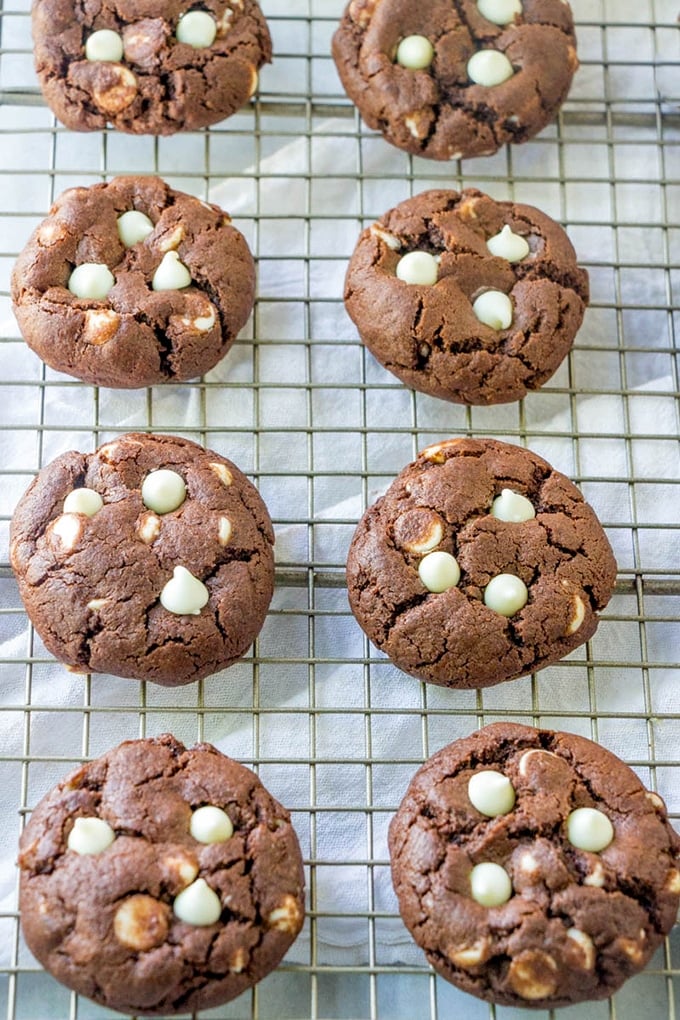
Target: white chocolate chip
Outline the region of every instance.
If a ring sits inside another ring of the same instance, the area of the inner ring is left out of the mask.
[[[259,75],[257,69],[253,66],[251,66],[250,71],[251,79],[248,92],[248,97],[250,98],[254,95],[257,90],[259,83]]]
[[[680,873],[677,869],[673,868],[669,870],[669,872],[665,884],[665,889],[674,894],[680,893]]]
[[[159,250],[165,253],[172,250],[176,250],[185,236],[185,230],[183,224],[178,224],[172,232],[160,240],[158,246]]]
[[[124,901],[117,909],[113,923],[115,936],[120,944],[138,952],[145,952],[164,943],[169,929],[169,910],[167,905],[146,894],[134,894]]]
[[[238,974],[243,972],[247,966],[248,960],[248,954],[244,948],[240,947],[235,953],[229,965],[229,969],[230,973]]]
[[[41,246],[49,247],[62,241],[67,237],[67,230],[65,224],[52,217],[43,222],[38,229],[38,241]]]
[[[370,233],[384,242],[387,247],[394,251],[398,251],[401,247],[401,243],[399,239],[385,230],[379,224],[373,224],[370,228]]]
[[[121,241],[127,249],[142,241],[153,232],[154,225],[150,218],[143,213],[137,210],[129,210],[118,217],[117,222],[118,233]]]
[[[168,854],[162,861],[163,870],[170,878],[173,883],[181,888],[186,887],[192,883],[196,877],[199,869],[196,861],[192,858],[183,853],[179,852],[178,853]]]
[[[524,753],[520,759],[518,768],[521,776],[525,778],[528,774],[531,760],[537,756],[551,758],[560,758],[552,752],[546,751],[542,749],[530,749]]]
[[[207,11],[199,10],[192,10],[183,15],[179,21],[176,32],[176,37],[179,42],[187,44],[196,49],[206,48],[212,45],[217,33],[217,26],[215,20]]]
[[[403,256],[397,265],[396,276],[405,283],[413,285],[432,285],[437,282],[438,270],[438,262],[435,256],[423,251],[413,251]]]
[[[620,937],[615,940],[612,947],[622,952],[635,964],[640,964],[644,958],[645,950],[643,946],[635,940],[624,937]],[[643,942],[646,936],[643,930],[641,930],[641,939]]]
[[[491,579],[484,592],[484,602],[487,607],[505,617],[511,617],[521,610],[526,604],[528,600],[528,589],[521,579],[511,574],[501,574]]]
[[[446,449],[455,445],[460,441],[457,440],[449,440],[439,443],[430,445],[421,451],[420,456],[434,463],[444,463],[446,459],[445,452]]]
[[[92,611],[98,611],[108,604],[110,600],[107,598],[100,598],[98,599],[94,599],[87,603],[87,608]]]
[[[540,864],[534,855],[529,851],[525,851],[519,856],[518,866],[520,871],[526,876],[530,878],[537,875],[540,871]]]
[[[203,878],[199,878],[177,895],[173,904],[173,909],[176,916],[181,920],[194,926],[208,926],[217,922],[221,915],[222,909],[220,899]]]
[[[212,462],[209,465],[224,486],[229,487],[233,481],[232,475],[228,468],[224,463]]]
[[[210,313],[205,316],[198,316],[193,320],[192,324],[198,332],[209,332],[215,324],[216,320],[216,316],[214,311],[211,307]]]
[[[288,894],[284,898],[279,907],[275,908],[269,915],[267,919],[267,923],[269,928],[285,932],[297,932],[299,928],[301,916],[299,907],[297,901],[293,896]]]
[[[105,113],[112,116],[119,113],[133,102],[137,94],[137,80],[134,74],[127,67],[113,64],[110,69],[116,73],[107,78],[104,86],[95,88],[93,92],[93,98],[97,106]]]
[[[137,531],[140,539],[146,544],[151,544],[157,537],[160,532],[161,524],[160,518],[154,513],[141,515],[138,525]]]
[[[73,270],[68,281],[68,288],[77,298],[91,300],[104,300],[116,282],[113,275],[106,265],[97,263],[82,263]]]
[[[512,896],[512,884],[509,876],[502,866],[489,862],[484,862],[473,867],[470,873],[470,885],[472,898],[482,906],[491,907],[499,906],[507,902]]]
[[[593,941],[589,935],[576,927],[572,927],[567,930],[566,934],[569,939],[578,945],[582,952],[584,969],[592,970],[594,966],[596,957],[595,948]]]
[[[429,130],[431,118],[427,110],[420,110],[412,113],[404,118],[404,122],[410,133],[413,137],[419,140],[425,138]]]
[[[57,536],[66,550],[70,551],[74,549],[82,533],[82,523],[77,514],[63,514],[56,520],[52,526],[52,533]]]
[[[95,309],[85,310],[85,323],[82,335],[83,341],[95,345],[101,345],[109,341],[116,334],[120,321],[120,315],[111,309]]]
[[[488,817],[495,817],[507,814],[511,811],[515,803],[515,791],[509,779],[497,771],[489,770],[483,770],[472,774],[468,784],[468,797],[475,808],[481,813]]]
[[[614,831],[611,821],[603,812],[593,808],[584,807],[578,808],[571,812],[567,819],[567,834],[570,843],[579,849],[596,853],[600,852],[610,845],[614,837]]]
[[[107,29],[101,29],[91,34],[86,41],[85,48],[85,57],[89,61],[119,62],[123,56],[123,39],[117,32]]]
[[[349,16],[358,26],[364,29],[368,27],[378,5],[381,0],[351,0],[348,9]]]
[[[160,596],[161,605],[168,611],[177,615],[199,615],[201,610],[207,603],[209,599],[209,592],[206,586],[183,566],[175,566],[172,578],[165,585]]]
[[[504,487],[499,496],[494,499],[490,512],[493,517],[506,522],[519,523],[535,518],[535,510],[530,500],[524,496]]]
[[[398,45],[396,53],[396,62],[403,67],[410,70],[419,70],[430,66],[434,56],[434,47],[427,37],[420,35],[412,35],[403,38]]]
[[[103,819],[96,817],[77,817],[67,839],[67,848],[81,855],[94,855],[103,852],[114,842],[115,834],[111,826]]]
[[[447,954],[452,963],[464,969],[475,967],[483,963],[488,959],[489,953],[489,940],[486,938],[481,938],[470,945],[448,950]]]
[[[91,517],[95,515],[104,505],[102,497],[94,490],[84,487],[72,490],[64,500],[63,513],[79,513]]]
[[[508,329],[513,319],[513,308],[511,300],[506,293],[495,290],[488,290],[479,295],[472,305],[473,312],[479,321],[498,331]]]
[[[152,281],[152,289],[156,291],[177,290],[187,288],[192,282],[190,273],[186,266],[181,262],[176,251],[168,251],[164,255],[162,260],[155,272]]]
[[[530,1001],[548,998],[554,994],[557,988],[557,975],[558,969],[554,959],[546,953],[539,950],[525,950],[512,960],[508,972],[508,981],[512,989],[521,997]]]
[[[228,544],[231,538],[233,531],[232,525],[230,521],[227,517],[222,516],[219,520],[218,531],[218,540],[221,546],[225,546]]]
[[[521,0],[478,0],[477,5],[480,14],[487,20],[497,25],[505,26],[514,20],[515,16],[522,13],[522,7]]]
[[[572,614],[565,631],[565,635],[569,636],[577,632],[585,620],[586,608],[584,603],[580,596],[575,595],[572,602]]]
[[[396,544],[405,551],[422,556],[434,550],[442,541],[444,534],[444,527],[442,519],[434,512],[425,508],[415,508],[402,514],[396,521],[394,527],[394,539]]]
[[[596,888],[602,888],[605,884],[606,877],[604,869],[601,863],[598,860],[594,865],[592,870],[583,880],[584,885]]]
[[[205,805],[193,811],[190,824],[190,832],[193,838],[202,844],[211,844],[225,842],[231,838],[234,830],[230,817],[225,811],[218,807],[210,805]]]
[[[510,226],[506,224],[499,233],[489,238],[486,243],[488,249],[492,255],[503,258],[510,263],[516,263],[522,261],[529,253],[530,248],[525,238],[513,232]]]
[[[497,50],[491,49],[476,51],[467,63],[467,72],[470,79],[476,84],[486,87],[494,87],[506,81],[513,76],[514,71],[511,63],[505,54]]]
[[[665,812],[665,805],[663,799],[656,793],[652,791],[646,791],[646,795],[647,799],[651,802],[655,809],[663,813]]]
[[[181,475],[171,469],[158,469],[147,474],[142,484],[141,491],[142,499],[146,507],[158,514],[165,514],[175,510],[186,500],[186,485]]]
[[[424,586],[432,593],[441,593],[455,587],[460,579],[460,569],[456,560],[451,554],[444,551],[436,551],[428,554],[420,561],[418,568],[419,577]]]

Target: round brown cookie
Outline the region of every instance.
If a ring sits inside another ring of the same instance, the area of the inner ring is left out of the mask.
[[[628,977],[642,969],[674,924],[680,898],[679,838],[670,826],[662,798],[644,789],[637,776],[613,754],[581,736],[498,722],[443,748],[417,771],[390,826],[389,841],[393,880],[403,921],[438,973],[464,990],[496,1004],[548,1009],[612,995]]]
[[[108,183],[64,191],[29,239],[13,270],[11,290],[14,309],[22,334],[31,348],[51,367],[91,383],[112,387],[135,388],[173,380],[187,380],[207,372],[226,354],[253,309],[256,269],[246,241],[220,208],[172,189],[157,177],[119,177]]]
[[[33,954],[59,982],[105,1006],[137,1015],[182,1013],[215,1006],[234,998],[275,968],[301,929],[304,915],[304,880],[300,848],[287,811],[265,789],[255,774],[204,742],[189,749],[167,733],[157,738],[129,741],[71,773],[37,804],[20,842],[20,915],[25,938]]]
[[[453,439],[430,446],[399,474],[384,496],[365,512],[354,534],[347,559],[347,584],[351,609],[368,638],[402,670],[425,681],[457,689],[485,687],[518,677],[557,661],[592,636],[598,624],[597,612],[607,604],[615,583],[616,565],[610,546],[596,515],[575,486],[542,458],[525,449],[494,440]]]
[[[523,142],[537,134],[555,117],[568,92],[578,64],[572,14],[566,0],[421,0],[350,0],[333,39],[333,55],[342,84],[366,123],[397,147],[417,155],[442,160],[492,154],[506,142]]]
[[[178,131],[192,131],[217,122],[236,112],[256,92],[259,68],[271,59],[271,41],[267,25],[256,0],[204,0],[198,5],[187,0],[105,0],[91,5],[72,0],[34,0],[32,10],[35,68],[45,100],[62,123],[76,131],[102,130],[109,123],[118,130],[140,134],[168,135]]]
[[[28,615],[49,651],[77,672],[102,672],[174,686],[192,682],[224,668],[243,656],[262,627],[274,589],[273,529],[267,510],[256,489],[231,461],[184,439],[166,435],[128,434],[104,445],[92,454],[67,452],[42,469],[17,506],[10,528],[10,558]]]
[[[431,190],[403,202],[362,233],[347,269],[344,297],[346,308],[367,347],[380,363],[411,388],[458,403],[489,404],[518,400],[547,381],[568,353],[582,321],[589,294],[588,273],[577,265],[575,252],[564,230],[541,211],[523,204],[496,201],[474,188],[465,191]]]

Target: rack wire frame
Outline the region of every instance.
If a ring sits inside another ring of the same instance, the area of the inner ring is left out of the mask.
[[[650,787],[662,791],[678,824],[680,701],[672,692],[680,668],[679,545],[678,293],[680,284],[680,96],[677,12],[668,0],[574,1],[582,69],[558,121],[530,143],[481,160],[439,165],[396,153],[364,126],[340,90],[329,56],[329,40],[343,6],[341,0],[264,0],[277,54],[251,106],[226,122],[186,140],[120,138],[110,131],[79,137],[60,126],[45,109],[31,68],[28,0],[0,7],[0,632],[3,744],[0,748],[0,782],[12,800],[2,852],[13,843],[37,799],[74,763],[104,752],[113,733],[132,738],[171,729],[184,740],[216,739],[258,771],[271,790],[292,808],[306,858],[309,910],[302,945],[277,972],[237,1002],[200,1015],[228,1020],[332,1020],[440,1020],[463,1010],[472,1017],[523,1017],[525,1011],[498,1009],[460,995],[433,974],[417,951],[386,949],[400,925],[387,874],[385,828],[411,773],[434,749],[488,721],[505,718],[583,732],[621,754]],[[132,171],[153,172],[206,200],[227,189],[247,196],[236,219],[258,259],[260,285],[254,316],[223,365],[197,383],[138,392],[131,421],[134,429],[178,432],[230,455],[253,478],[268,502],[278,534],[277,591],[267,624],[249,656],[223,676],[174,692],[97,677],[73,680],[67,699],[51,697],[52,662],[25,619],[8,561],[8,526],[14,504],[37,470],[64,448],[87,449],[130,429],[129,401],[53,373],[26,351],[11,317],[8,296],[10,268],[25,239],[62,189]],[[476,692],[444,692],[406,680],[362,638],[348,611],[344,590],[344,554],[359,511],[426,443],[451,435],[492,435],[532,447],[573,478],[599,512],[620,561],[615,596],[594,639],[564,662],[514,684]],[[453,407],[404,389],[367,356],[342,309],[342,274],[358,230],[400,198],[433,186],[478,186],[498,197],[534,202],[565,224],[591,277],[593,301],[571,356],[538,395],[495,409]],[[0,1014],[11,1020],[116,1016],[62,989],[42,973],[23,946],[14,899],[0,903]],[[679,939],[672,934],[649,968],[610,1001],[579,1007],[578,1018],[637,1018],[642,1000],[651,1020],[676,1017]],[[342,873],[363,887],[359,905],[334,902],[328,891]],[[330,846],[326,836],[331,815],[356,836],[356,851]],[[189,408],[179,419],[165,413],[169,390]],[[347,926],[356,934],[354,946],[336,938]],[[337,634],[352,654],[334,655]],[[333,206],[336,189],[353,201]],[[291,367],[280,376],[282,349]],[[281,727],[296,738],[281,745]],[[281,150],[296,162],[281,167]]]

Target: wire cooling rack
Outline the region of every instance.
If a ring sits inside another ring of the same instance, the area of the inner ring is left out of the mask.
[[[187,742],[205,738],[258,770],[265,783],[293,812],[307,865],[309,908],[305,930],[279,971],[237,1001],[202,1015],[229,1020],[340,1018],[394,1020],[541,1016],[534,1011],[495,1009],[462,994],[432,975],[400,923],[389,881],[386,827],[411,775],[426,755],[487,721],[506,718],[582,732],[614,750],[665,796],[674,820],[679,818],[680,652],[680,515],[677,330],[680,283],[680,58],[675,5],[667,0],[574,0],[581,68],[560,119],[533,141],[484,159],[441,165],[407,157],[364,128],[340,89],[328,49],[343,0],[264,0],[277,55],[250,107],[207,132],[168,139],[76,134],[58,126],[42,102],[32,68],[28,0],[9,0],[0,10],[0,231],[0,787],[4,819],[0,839],[0,1014],[14,1020],[115,1016],[63,989],[39,969],[19,937],[14,862],[19,831],[38,798],[74,764],[131,737],[170,730]],[[277,532],[277,592],[265,627],[248,658],[217,677],[174,692],[108,677],[76,678],[55,665],[27,623],[8,564],[8,528],[13,506],[39,467],[67,448],[87,450],[129,429],[179,432],[227,454],[252,476],[269,505]],[[343,568],[348,541],[363,508],[427,442],[455,435],[491,435],[529,446],[574,479],[599,513],[620,563],[616,593],[592,642],[562,662],[530,678],[480,692],[441,691],[405,678],[367,644],[347,610]],[[125,394],[86,386],[46,369],[20,340],[7,297],[11,265],[29,233],[64,187],[103,180],[119,172],[157,172],[174,185],[231,209],[259,261],[259,294],[253,318],[227,359],[202,381]],[[437,186],[478,186],[492,195],[536,204],[564,223],[591,278],[593,300],[572,355],[543,390],[518,403],[489,409],[456,407],[407,391],[365,354],[341,304],[345,263],[361,227],[410,193]],[[680,945],[672,936],[647,969],[609,1002],[578,1006],[578,1018],[675,1018]]]

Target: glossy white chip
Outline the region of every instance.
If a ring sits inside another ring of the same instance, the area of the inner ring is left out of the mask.
[[[177,26],[176,37],[178,41],[189,45],[196,49],[205,48],[211,46],[215,39],[217,31],[215,19],[207,12],[202,10],[194,10],[188,12],[181,17]]]
[[[513,76],[514,72],[512,65],[504,53],[494,49],[478,50],[469,60],[467,66],[467,72],[470,79],[476,84],[486,87],[493,87],[501,84]]]
[[[434,49],[429,39],[421,35],[412,35],[403,38],[398,46],[396,54],[396,62],[408,70],[417,70],[426,68],[431,65],[434,55]]]
[[[417,285],[432,285],[437,282],[438,272],[438,262],[435,256],[423,251],[413,251],[403,256],[397,265],[396,274],[399,279],[408,284]]]
[[[168,611],[177,615],[199,615],[201,610],[207,603],[209,599],[209,592],[206,586],[183,566],[175,566],[172,578],[166,584],[161,592],[160,599],[162,606]]]
[[[181,475],[171,469],[160,469],[150,472],[144,479],[141,490],[142,499],[146,507],[159,514],[166,514],[178,508],[186,500],[186,485]]]
[[[484,602],[487,607],[505,617],[511,617],[525,606],[528,600],[528,589],[520,578],[511,574],[501,574],[491,579],[484,592]]]
[[[95,817],[77,817],[67,839],[68,849],[82,855],[92,855],[101,853],[113,843],[115,838],[114,830],[105,820]]]
[[[64,501],[63,513],[79,513],[84,514],[90,517],[95,515],[103,506],[103,500],[99,493],[89,488],[83,487],[72,490],[66,497]]]
[[[178,253],[173,250],[166,253],[154,274],[152,281],[152,289],[156,291],[177,290],[185,288],[191,284],[192,280],[189,270],[180,260]]]
[[[85,56],[88,61],[118,62],[122,60],[124,49],[123,40],[121,36],[113,30],[101,29],[91,34],[86,41],[85,48]]]
[[[121,215],[117,220],[117,228],[120,239],[126,248],[131,247],[148,237],[154,228],[153,222],[143,213],[137,210],[129,210]]]
[[[82,299],[99,300],[105,299],[115,282],[113,275],[105,264],[93,263],[82,263],[73,270],[68,281],[68,289],[77,297]]]
[[[470,883],[472,898],[481,905],[487,907],[499,906],[507,902],[512,896],[512,884],[509,876],[503,868],[495,863],[485,862],[473,867],[470,874]]]
[[[489,770],[482,770],[472,775],[468,784],[468,796],[474,807],[481,813],[489,817],[496,817],[506,814],[511,811],[515,803],[515,791],[509,779],[497,771]]]
[[[205,805],[193,811],[190,824],[190,832],[193,838],[204,844],[211,844],[225,842],[233,835],[233,824],[225,811],[215,806]]]
[[[567,820],[567,832],[569,841],[573,846],[586,851],[597,853],[605,849],[612,841],[614,837],[614,830],[610,819],[602,812],[597,809],[584,807],[576,809],[571,812]]]
[[[423,557],[419,564],[418,569],[419,576],[423,584],[430,592],[441,593],[457,585],[460,579],[460,568],[454,556],[444,551],[434,551]]]
[[[503,258],[510,263],[516,263],[522,261],[530,252],[529,244],[524,237],[513,232],[510,226],[506,224],[499,233],[489,238],[486,243],[488,249],[492,255]]]
[[[173,911],[179,919],[194,926],[208,926],[217,922],[221,915],[221,903],[219,898],[203,878],[199,878],[181,892],[175,899],[173,905]]]
[[[511,325],[513,317],[513,305],[507,294],[496,290],[489,290],[482,293],[474,302],[472,307],[475,315],[479,321],[498,331],[507,329]]]
[[[494,499],[490,512],[493,517],[506,522],[519,523],[535,518],[535,510],[530,500],[524,496],[504,487],[499,496]]]
[[[480,13],[486,20],[498,25],[505,26],[514,20],[515,16],[522,13],[522,5],[520,0],[478,0],[477,6]]]

